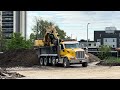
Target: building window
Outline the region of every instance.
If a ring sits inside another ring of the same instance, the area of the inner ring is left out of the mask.
[[[87,44],[90,46],[91,46],[91,44]]]
[[[114,38],[113,41],[114,42],[115,42]]]
[[[101,33],[100,36],[101,38]]]
[[[94,46],[96,46],[96,43],[94,43]]]
[[[3,20],[13,20],[13,17],[3,17]]]
[[[13,29],[7,28],[6,29],[2,29],[3,32],[13,32]]]
[[[2,16],[13,16],[13,11],[2,11]]]
[[[3,23],[2,26],[13,26],[13,23]]]
[[[101,39],[97,39],[97,42],[101,42]]]
[[[113,49],[115,46],[116,45],[113,45]]]
[[[11,37],[12,34],[11,33],[7,33],[3,35],[7,38]]]

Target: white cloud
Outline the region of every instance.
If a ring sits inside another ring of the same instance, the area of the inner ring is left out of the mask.
[[[94,30],[103,30],[106,28],[104,27],[110,26],[114,26],[118,28],[116,29],[120,29],[120,11],[29,11],[28,14],[28,31],[30,31],[29,33],[32,31],[30,30],[34,23],[33,21],[35,16],[38,17],[42,17],[42,18],[47,20],[50,21],[54,22],[63,30],[64,30],[70,37],[71,33],[78,36],[76,37],[79,39],[86,39],[87,27],[87,23],[90,23],[89,28],[89,33],[90,33],[89,37],[92,41],[93,40],[94,32]]]

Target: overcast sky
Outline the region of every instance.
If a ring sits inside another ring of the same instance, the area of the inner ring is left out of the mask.
[[[69,36],[71,36],[71,34],[77,37],[77,40],[83,39],[87,39],[87,23],[90,23],[88,29],[89,27],[88,32],[89,32],[88,37],[90,40],[94,40],[94,31],[97,30],[105,30],[105,27],[114,26],[118,29],[120,30],[120,11],[28,11],[27,14],[27,29],[28,33],[27,33],[28,35],[33,32],[32,31],[31,28],[33,27],[34,23],[35,16],[36,17],[41,17],[46,20],[54,22],[55,24],[59,26],[60,29],[64,30],[67,34]]]

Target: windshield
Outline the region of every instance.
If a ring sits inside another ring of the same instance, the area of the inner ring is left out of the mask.
[[[65,48],[80,48],[78,43],[73,43],[75,44],[65,44]]]

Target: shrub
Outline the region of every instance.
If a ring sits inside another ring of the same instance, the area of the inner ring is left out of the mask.
[[[20,33],[13,33],[13,35],[12,35],[10,40],[7,41],[6,45],[6,49],[9,50],[22,49],[28,49],[32,48],[33,44],[32,46],[32,43],[30,39],[29,40],[25,40],[21,35]]]
[[[105,58],[105,63],[120,63],[120,58],[114,57],[110,57],[106,59]]]
[[[99,51],[100,51],[98,55],[98,56],[101,60],[106,59],[111,56],[110,50],[111,52],[111,47],[106,45],[102,45],[101,47],[100,45]]]

